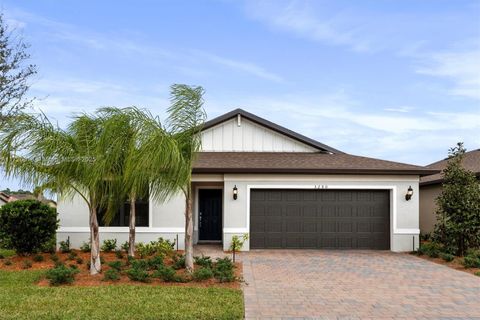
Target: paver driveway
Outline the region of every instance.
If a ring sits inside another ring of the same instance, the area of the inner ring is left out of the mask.
[[[480,318],[480,277],[455,270],[406,254],[372,251],[329,251],[257,250],[242,254],[245,281],[244,290],[246,319],[281,318],[317,318],[321,319],[340,318],[435,318]]]

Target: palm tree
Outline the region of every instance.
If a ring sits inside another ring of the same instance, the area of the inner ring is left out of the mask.
[[[193,260],[193,225],[192,202],[192,169],[195,159],[197,153],[200,149],[201,145],[200,133],[206,118],[206,114],[203,108],[203,88],[199,86],[189,86],[181,84],[176,84],[171,86],[171,105],[168,110],[169,115],[167,121],[169,131],[176,141],[179,149],[181,160],[180,166],[177,172],[174,172],[176,178],[176,182],[183,193],[185,197],[185,262],[187,271],[192,272],[194,267]]]
[[[103,160],[104,155],[99,153],[98,140],[102,133],[102,119],[89,116],[85,114],[76,116],[71,124],[64,130],[53,124],[43,115],[20,114],[11,119],[0,130],[1,163],[7,175],[20,178],[23,183],[53,190],[59,192],[65,199],[78,194],[87,203],[89,210],[89,221],[91,241],[91,263],[90,274],[98,274],[101,270],[99,236],[97,213],[98,208],[104,206],[108,199],[109,184],[108,175],[108,168]]]
[[[158,118],[147,111],[133,107],[124,109],[112,108],[103,108],[96,113],[104,119],[104,132],[99,142],[105,156],[105,161],[109,164],[114,183],[110,191],[108,205],[110,214],[104,216],[104,221],[108,224],[111,220],[119,205],[123,205],[126,198],[130,204],[129,225],[129,244],[128,255],[135,256],[135,219],[136,211],[135,204],[138,199],[148,197],[157,201],[164,201],[177,191],[175,175],[171,173],[177,171],[176,167],[179,163],[179,153],[175,141],[167,134]]]

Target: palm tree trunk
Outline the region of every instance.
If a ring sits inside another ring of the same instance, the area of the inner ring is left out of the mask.
[[[192,207],[191,190],[190,185],[187,189],[187,192],[185,192],[186,202],[186,208],[185,215],[186,219],[185,230],[185,264],[187,272],[193,272],[194,268],[193,255],[193,220]]]
[[[90,209],[90,227],[91,249],[90,270],[90,274],[93,275],[98,274],[101,270],[100,250],[99,229],[98,221],[97,216],[97,209],[93,205]]]
[[[130,200],[130,206],[129,227],[129,244],[128,255],[134,257],[135,255],[135,227],[136,221],[135,223],[136,213],[135,205],[136,199],[134,195],[133,195]]]

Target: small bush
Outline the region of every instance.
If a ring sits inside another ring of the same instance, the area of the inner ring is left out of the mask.
[[[28,269],[32,267],[32,262],[29,260],[24,260],[22,264],[22,268],[24,269]]]
[[[197,257],[199,256],[194,257],[194,263],[205,268],[212,268],[213,264],[213,263],[210,257],[208,256],[203,256],[202,254],[202,257]]]
[[[453,261],[455,257],[453,254],[441,252],[440,254],[439,252],[439,257],[444,260],[444,261],[449,262]]]
[[[221,258],[217,258],[215,265],[213,270],[215,278],[219,280],[221,282],[231,282],[235,280],[234,271],[234,265],[231,259],[227,257],[226,257],[222,259]]]
[[[70,268],[76,270],[78,270],[78,266],[77,265],[72,263],[72,264],[69,265]]]
[[[471,256],[476,257],[480,259],[480,249],[470,249],[466,251],[466,256]]]
[[[121,250],[115,250],[115,254],[117,259],[123,259],[124,257],[124,256]]]
[[[0,209],[0,240],[4,246],[14,249],[19,254],[35,253],[42,250],[43,247],[54,238],[58,225],[57,213],[56,210],[36,200],[20,200],[5,204]]]
[[[80,247],[80,250],[85,253],[90,252],[91,250],[91,248],[90,243],[84,242],[83,243]]]
[[[68,237],[66,241],[61,241],[59,242],[60,252],[65,253],[69,253],[71,251],[70,246],[70,241]]]
[[[69,268],[63,265],[50,269],[47,272],[46,276],[49,281],[51,285],[55,286],[63,284],[68,284],[73,282],[74,281],[74,277],[79,271],[75,269]]]
[[[59,259],[58,255],[54,254],[52,254],[51,253],[50,258],[53,262],[55,262],[59,261]]]
[[[84,264],[82,263],[84,262],[83,259],[81,257],[77,257],[75,260],[78,265]]]
[[[44,256],[40,254],[38,254],[33,257],[33,261],[37,262],[41,262],[44,261]]]
[[[136,251],[140,258],[142,258],[142,259],[152,255],[155,253],[155,248],[149,243],[146,244],[139,242],[136,247]]]
[[[4,262],[5,267],[6,266],[9,266],[13,264],[13,263],[10,259],[6,259]]]
[[[150,276],[147,271],[143,269],[137,268],[132,267],[126,271],[126,273],[130,280],[142,282],[150,282]]]
[[[135,260],[135,257],[128,255],[127,254],[127,258],[126,265],[130,265],[132,262],[133,261]]]
[[[111,252],[115,250],[117,246],[117,240],[115,239],[106,239],[108,240],[104,240],[102,246],[101,245],[101,250],[105,252]]]
[[[147,260],[141,259],[133,259],[135,260],[131,260],[130,263],[132,267],[132,268],[137,269],[146,270],[149,268],[149,264],[148,264]]]
[[[429,242],[425,243],[422,243],[418,249],[418,254],[424,254],[428,256],[433,258],[437,258],[442,250],[443,249],[442,245],[435,242]]]
[[[480,271],[478,271],[473,274],[480,277]]]
[[[177,270],[184,268],[185,268],[185,255],[174,255],[173,258],[174,263],[172,267]]]
[[[109,269],[104,272],[104,276],[103,280],[106,281],[117,281],[120,279],[120,275],[118,271],[119,270],[113,269]]]
[[[129,242],[128,241],[124,242],[121,246],[121,249],[125,251],[126,252],[128,252],[129,246]]]
[[[181,278],[180,277],[176,275],[176,270],[171,267],[166,266],[162,266],[156,270],[153,274],[153,277],[159,278],[166,282],[181,282]]]
[[[160,268],[164,264],[163,259],[163,257],[157,255],[147,260],[148,267],[152,270]]]
[[[57,267],[63,266],[65,265],[64,262],[63,262],[59,260],[55,261],[54,262],[54,266]]]
[[[480,257],[478,257],[474,255],[466,255],[463,260],[463,264],[465,268],[480,268]]]
[[[213,277],[214,275],[212,269],[206,267],[202,267],[195,270],[193,274],[193,279],[197,281],[200,281],[209,279]]]
[[[118,260],[117,261],[109,262],[107,265],[113,269],[118,270],[116,271],[121,271],[121,270],[123,266],[123,265],[122,261]]]
[[[76,253],[72,251],[72,252],[69,253],[67,257],[67,260],[76,260],[74,259],[78,256],[77,253]]]

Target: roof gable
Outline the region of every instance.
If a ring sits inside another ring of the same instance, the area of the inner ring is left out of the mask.
[[[292,141],[296,142],[297,146],[287,146],[293,150],[286,150],[282,149],[277,151],[311,152],[321,152],[338,154],[342,154],[344,153],[329,146],[307,137],[281,126],[241,109],[236,109],[232,111],[206,122],[202,130],[202,133],[206,133],[211,129],[231,120],[239,119],[241,125],[242,120],[246,119],[257,125],[265,128],[279,136],[285,137]],[[207,138],[207,143],[203,143],[208,147],[203,151],[214,151],[208,145],[209,142]],[[221,150],[224,151],[235,151],[233,150]],[[275,135],[271,138],[275,140]],[[277,150],[269,150],[273,152]],[[230,140],[230,137],[226,138]]]

